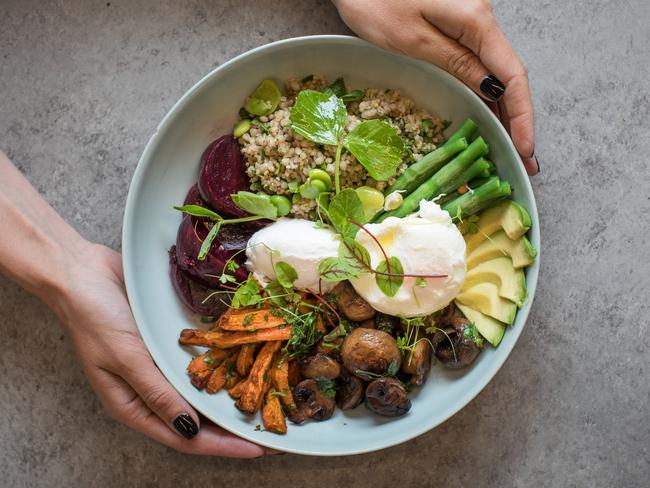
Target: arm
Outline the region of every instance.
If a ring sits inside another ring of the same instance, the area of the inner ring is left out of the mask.
[[[120,255],[112,250],[86,241],[49,206],[0,151],[0,271],[43,300],[54,310],[72,340],[85,373],[107,412],[117,420],[161,443],[183,452],[202,454],[243,457],[255,457],[265,454],[264,448],[238,438],[213,425],[201,425],[197,413],[167,382],[153,362],[135,326],[124,290]]]
[[[347,25],[361,37],[385,49],[428,61],[458,77],[488,102],[509,132],[529,174],[534,176],[539,170],[539,164],[534,154],[535,135],[532,103],[526,69],[501,31],[493,14],[491,0],[333,0],[341,16]]]

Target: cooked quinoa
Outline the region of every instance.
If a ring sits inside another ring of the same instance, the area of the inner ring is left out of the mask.
[[[316,201],[302,198],[295,190],[296,186],[305,182],[311,169],[320,168],[334,176],[335,147],[316,144],[295,133],[290,126],[290,112],[298,92],[307,89],[319,90],[330,84],[327,80],[317,75],[308,80],[290,79],[285,82],[286,95],[281,97],[277,110],[270,115],[258,117],[249,131],[238,139],[247,164],[247,171],[251,181],[253,190],[262,190],[270,194],[284,194],[293,199],[292,216],[306,218],[316,207]],[[345,135],[365,119],[381,119],[393,126],[404,140],[405,150],[402,163],[397,170],[398,175],[404,172],[410,164],[436,148],[444,139],[443,131],[449,123],[416,107],[413,101],[396,90],[368,88],[362,101],[348,104]],[[378,182],[371,178],[353,156],[344,151],[340,161],[341,188],[354,188],[364,185],[374,187],[382,191],[394,182],[395,176],[386,182]],[[425,133],[423,123],[426,119],[432,122]]]

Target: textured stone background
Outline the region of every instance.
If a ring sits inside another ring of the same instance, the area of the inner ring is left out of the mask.
[[[643,487],[650,478],[649,382],[650,200],[650,81],[650,3],[646,0],[574,0],[570,1],[500,0],[495,5],[497,17],[529,68],[537,113],[538,153],[543,171],[533,181],[540,211],[544,250],[543,268],[531,319],[512,355],[498,375],[468,407],[434,431],[392,450],[351,458],[316,459],[288,455],[252,461],[200,458],[174,453],[111,421],[103,412],[75,362],[73,349],[46,308],[9,282],[0,279],[0,332],[4,349],[0,357],[0,484],[4,486],[272,486],[286,481],[292,486],[400,486]],[[203,74],[236,54],[270,41],[299,35],[348,32],[328,1],[110,0],[53,0],[0,0],[0,145],[59,212],[87,237],[118,248],[128,182],[145,143],[166,111]]]

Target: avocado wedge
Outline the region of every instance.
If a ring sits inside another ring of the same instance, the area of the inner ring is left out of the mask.
[[[522,269],[515,269],[511,257],[501,256],[481,263],[468,271],[461,291],[483,282],[487,282],[495,284],[498,288],[499,295],[515,303],[518,307],[522,306],[527,294],[525,274]]]
[[[498,346],[502,339],[505,331],[506,325],[474,309],[460,303],[456,302],[456,305],[460,311],[464,314],[467,319],[474,324],[481,335],[494,347]]]
[[[499,288],[493,283],[483,282],[462,290],[455,299],[461,304],[465,305],[483,313],[501,322],[511,325],[514,321],[517,310],[517,306],[515,303],[503,298],[499,294]]]
[[[482,263],[495,258],[503,256],[509,256],[512,260],[514,268],[522,268],[531,265],[534,261],[537,254],[536,250],[524,235],[516,240],[510,239],[502,229],[492,235],[469,252],[468,250],[467,261],[468,270]]]
[[[478,222],[478,232],[470,235],[466,236],[466,243],[468,252],[475,248],[487,239],[487,237],[502,229],[510,239],[517,239],[521,237],[530,229],[532,222],[529,213],[523,207],[512,200],[506,200],[483,212]]]

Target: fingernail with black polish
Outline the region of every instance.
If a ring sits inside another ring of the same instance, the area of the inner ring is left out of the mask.
[[[497,79],[494,75],[490,75],[485,77],[482,81],[480,85],[481,92],[492,101],[498,101],[503,95],[505,91],[505,87],[501,81]]]
[[[185,413],[179,415],[174,419],[173,424],[175,428],[181,435],[187,439],[192,439],[198,432],[198,427],[192,417]]]

